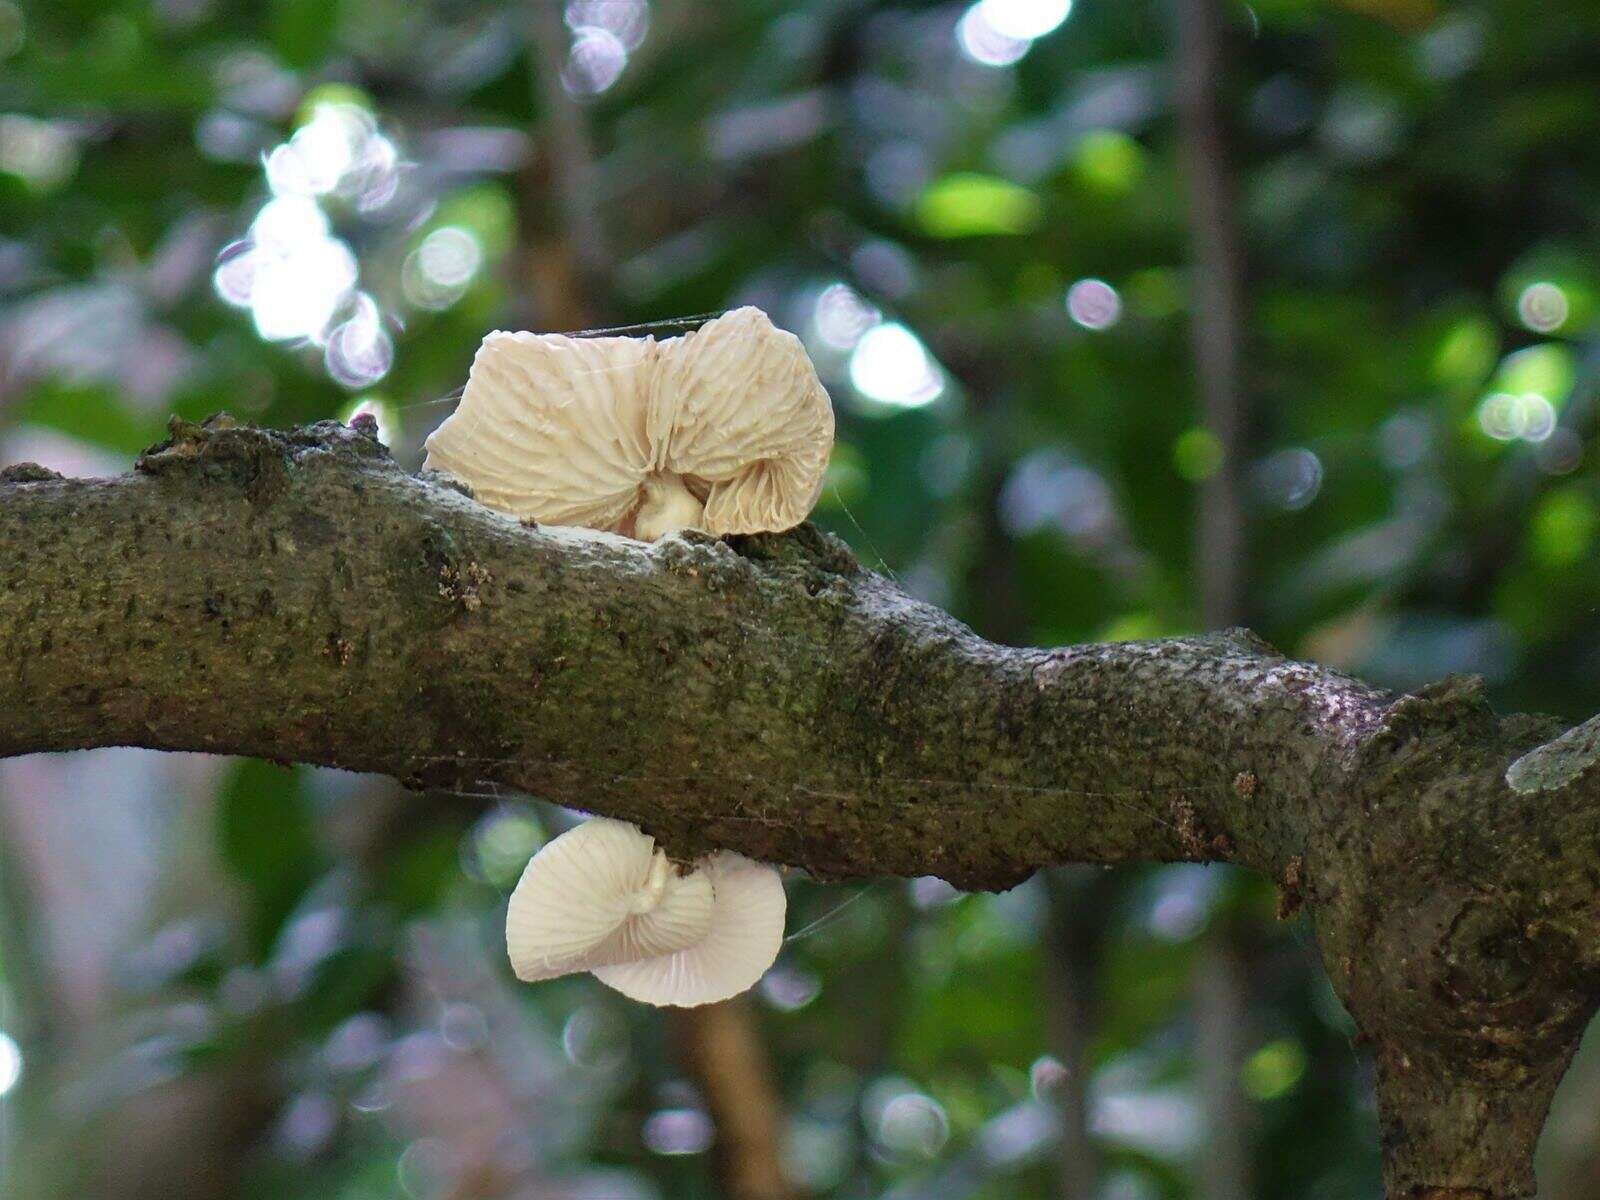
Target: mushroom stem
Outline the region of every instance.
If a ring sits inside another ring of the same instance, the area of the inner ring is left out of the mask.
[[[657,852],[651,862],[650,869],[643,888],[633,896],[628,907],[633,914],[640,915],[654,911],[659,905],[664,894],[670,871],[670,866],[665,855]]]
[[[634,536],[640,540],[653,541],[670,532],[698,526],[703,518],[704,506],[688,489],[679,475],[668,472],[658,472],[647,476],[642,483],[643,502],[634,519]]]

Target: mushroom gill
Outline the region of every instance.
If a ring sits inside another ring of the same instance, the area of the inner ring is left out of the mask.
[[[666,340],[493,332],[479,348],[459,407],[428,439],[425,466],[446,471],[468,483],[480,503],[544,523],[581,525],[650,540],[694,526],[715,534],[786,530],[806,518],[818,497],[835,431],[829,398],[797,337],[776,328],[762,311],[748,307],[732,311],[681,337]]]

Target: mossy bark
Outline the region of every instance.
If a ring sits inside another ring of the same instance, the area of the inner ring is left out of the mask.
[[[1230,860],[1264,871],[1312,915],[1334,984],[1377,1054],[1389,1190],[1394,1195],[1531,1195],[1531,1150],[1555,1085],[1600,997],[1600,791],[1589,743],[1543,718],[1495,717],[1469,679],[1398,697],[1332,671],[1285,659],[1248,633],[1039,650],[996,647],[859,566],[839,543],[813,529],[722,541],[689,531],[648,545],[613,536],[520,525],[475,503],[456,485],[403,472],[366,430],[326,423],[284,433],[218,421],[175,428],[127,477],[71,481],[25,465],[0,474],[0,754],[125,745],[232,753],[390,774],[412,785],[467,789],[490,781],[638,823],[684,858],[719,846],[830,877],[937,874],[965,888],[1007,888],[1048,863]],[[1539,748],[1510,786],[1507,768]]]

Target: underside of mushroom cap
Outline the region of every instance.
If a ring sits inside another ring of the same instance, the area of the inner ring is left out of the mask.
[[[717,535],[785,530],[805,519],[819,495],[835,431],[830,401],[798,338],[775,327],[761,310],[745,307],[716,318],[692,333],[659,344],[650,338],[591,338],[499,332],[488,335],[477,354],[459,407],[428,439],[425,466],[444,470],[470,485],[476,498],[489,507],[549,524],[585,526],[649,540],[691,526]]]
[[[681,875],[647,834],[627,822],[598,818],[581,824],[551,840],[530,861],[510,899],[507,916],[507,950],[519,979],[531,982],[614,963],[635,961],[671,953],[706,939],[714,919],[714,881],[702,871]]]
[[[652,338],[586,338],[497,331],[486,337],[475,358],[459,406],[427,439],[425,467],[443,470],[469,484],[480,503],[522,518],[622,532],[639,504],[641,482],[649,470],[652,456],[645,421],[646,388],[659,347]]]
[[[787,901],[777,870],[728,851],[711,856],[694,874],[709,879],[715,898],[709,933],[682,949],[655,957],[592,968],[597,979],[634,1000],[659,1006],[691,1007],[724,1000],[751,988],[774,962],[782,943]]]
[[[819,496],[834,437],[834,417],[829,399],[799,338],[775,327],[763,311],[747,306],[718,317],[690,334],[661,343],[648,395],[648,430],[655,469],[682,478],[705,502],[701,526],[714,534],[782,531],[805,519]]]

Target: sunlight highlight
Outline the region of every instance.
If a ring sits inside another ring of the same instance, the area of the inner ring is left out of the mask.
[[[980,0],[978,7],[987,25],[1004,36],[1032,41],[1051,33],[1065,21],[1072,9],[1072,0]]]
[[[925,406],[939,397],[944,387],[942,375],[917,336],[900,323],[883,323],[872,328],[861,337],[851,355],[849,369],[852,385],[867,399],[893,408],[915,408]]]
[[[334,232],[324,199],[365,213],[385,206],[397,192],[401,165],[395,144],[378,130],[374,116],[360,105],[340,99],[315,101],[308,117],[287,140],[263,156],[263,172],[272,196],[258,211],[245,237],[223,250],[213,274],[213,288],[226,303],[250,311],[258,335],[266,341],[308,344],[322,348],[329,375],[352,390],[369,386],[389,373],[395,350],[377,303],[369,293],[358,290],[359,266],[351,246]]]
[[[19,1045],[12,1037],[4,1033],[0,1033],[0,1097],[6,1096],[20,1080],[23,1070],[23,1056]]]

